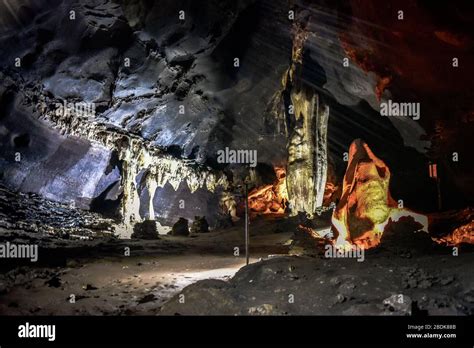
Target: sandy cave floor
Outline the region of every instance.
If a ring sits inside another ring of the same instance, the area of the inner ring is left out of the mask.
[[[12,268],[4,272],[0,279],[0,313],[10,315],[201,315],[300,315],[473,315],[474,309],[474,253],[471,247],[460,247],[458,256],[453,256],[450,248],[434,247],[418,240],[413,245],[398,236],[395,244],[388,238],[381,247],[367,252],[363,263],[353,259],[327,259],[317,247],[311,247],[312,253],[305,252],[303,247],[290,247],[289,243],[295,234],[285,231],[284,225],[257,221],[252,224],[251,264],[246,268],[243,254],[243,232],[241,226],[191,237],[162,236],[158,241],[123,240],[84,242],[44,241],[43,262],[34,267],[28,265]],[[9,231],[10,240],[38,238],[15,231]],[[131,256],[125,257],[122,252],[126,246],[131,248]],[[233,255],[235,246],[239,247],[242,253],[239,257]],[[70,294],[75,294],[75,303],[70,303]]]
[[[87,242],[81,241],[66,243],[60,240],[38,239],[36,235],[24,233],[20,231],[3,231],[10,241],[23,240],[35,241],[41,246],[39,262],[46,253],[48,260],[31,267],[28,263],[20,267],[15,267],[4,272],[0,278],[0,313],[11,315],[142,315],[157,314],[162,304],[181,291],[184,287],[203,279],[217,279],[226,280],[233,276],[245,264],[243,231],[240,225],[225,231],[219,231],[185,237],[162,236],[156,241],[119,240]],[[251,263],[275,253],[286,253],[289,247],[284,245],[290,238],[292,233],[275,233],[268,231],[262,235],[252,235],[252,248]],[[124,250],[127,246],[131,251],[130,256],[124,256]],[[234,256],[236,246],[242,254]],[[75,295],[75,303],[71,303],[71,295]],[[51,258],[56,265],[49,265]]]

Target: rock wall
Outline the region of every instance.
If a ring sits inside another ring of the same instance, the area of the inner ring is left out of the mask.
[[[156,218],[171,226],[180,215],[191,220],[196,215],[207,216],[211,223],[219,212],[219,191],[227,189],[227,177],[219,170],[215,159],[217,150],[229,145],[234,148],[259,149],[259,161],[269,163],[282,156],[264,139],[259,139],[262,122],[257,116],[265,111],[268,97],[279,87],[279,78],[286,67],[285,45],[262,46],[261,42],[271,42],[268,36],[278,33],[284,42],[285,28],[272,21],[282,6],[275,6],[271,15],[247,27],[247,20],[268,10],[268,4],[261,2],[256,5],[251,1],[229,2],[224,6],[217,1],[198,6],[192,3],[163,2],[158,5],[143,1],[126,1],[122,3],[91,1],[58,1],[50,6],[31,7],[30,23],[19,23],[11,33],[1,38],[2,44],[10,49],[1,53],[2,71],[12,81],[6,92],[24,100],[24,112],[15,109],[10,113],[19,123],[5,130],[5,134],[24,134],[20,124],[24,118],[31,118],[34,122],[28,135],[34,145],[38,143],[36,127],[50,130],[46,138],[67,139],[68,147],[55,153],[53,170],[40,167],[40,176],[53,177],[50,185],[40,180],[26,188],[10,183],[21,178],[21,169],[3,177],[13,189],[42,193],[46,198],[61,201],[81,202],[81,208],[100,206],[99,200],[121,200],[120,213],[127,224],[146,218]],[[74,113],[66,115],[56,114],[55,105],[71,102],[95,103],[95,115],[86,118]],[[36,159],[45,157],[45,148],[37,147],[38,156],[28,156],[34,150],[27,146],[23,148],[23,167],[38,167]],[[256,62],[263,51],[270,53],[275,64],[271,65]],[[86,199],[76,192],[68,192],[65,186],[87,192]],[[240,58],[241,68],[232,68],[234,57]],[[177,18],[180,9],[186,12],[186,19],[182,21]],[[13,171],[14,164],[7,162],[4,171]],[[69,161],[75,169],[70,172],[64,168]],[[21,60],[21,67],[14,67],[16,57]],[[255,136],[248,137],[248,129],[254,129]],[[236,38],[243,35],[243,42],[236,43]],[[19,34],[23,40],[13,40]],[[69,185],[59,185],[61,180]]]

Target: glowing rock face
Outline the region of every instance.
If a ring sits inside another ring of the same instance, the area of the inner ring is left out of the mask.
[[[458,245],[462,243],[474,244],[474,220],[468,223],[457,228],[450,234],[444,239],[441,239],[440,242],[444,242],[449,245]]]
[[[390,171],[384,162],[375,156],[368,146],[358,138],[350,145],[348,166],[344,178],[342,195],[333,215],[332,220],[333,226],[338,235],[336,245],[343,246],[349,244],[355,244],[367,248],[377,245],[380,241],[383,230],[396,204],[389,192]]]
[[[249,193],[248,201],[251,212],[259,214],[285,214],[286,204],[288,200],[288,195],[286,187],[286,172],[284,167],[276,167],[274,168],[277,179],[273,185],[266,185],[262,187],[254,189],[253,191]]]
[[[403,208],[399,208],[389,192],[390,170],[384,162],[374,155],[366,143],[357,138],[351,145],[349,151],[349,162],[343,182],[343,190],[341,198],[332,216],[332,224],[337,236],[335,245],[342,248],[350,248],[354,245],[367,249],[378,245],[380,241],[385,228],[389,222],[398,222],[400,218],[409,217],[420,225],[420,229],[428,233],[428,220],[427,216]]]

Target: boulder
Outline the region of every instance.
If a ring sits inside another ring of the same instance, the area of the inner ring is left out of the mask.
[[[134,226],[134,230],[131,236],[132,239],[144,239],[148,240],[159,239],[158,234],[156,223],[154,220],[145,220],[145,221],[137,223]]]
[[[184,218],[179,218],[179,220],[173,225],[171,233],[174,236],[188,236],[189,234],[188,220]]]
[[[191,226],[191,232],[194,233],[204,233],[209,232],[209,225],[205,217],[195,216],[195,220],[193,222]]]

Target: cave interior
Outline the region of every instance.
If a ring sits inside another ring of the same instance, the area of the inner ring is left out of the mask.
[[[474,118],[472,1],[459,1],[450,5],[425,1],[227,0],[188,1],[184,0],[6,0],[0,3],[0,284],[0,313],[31,315],[167,315],[173,314],[268,315],[306,314],[355,315],[474,314],[474,189],[473,142]]]

